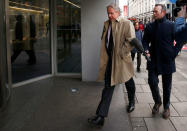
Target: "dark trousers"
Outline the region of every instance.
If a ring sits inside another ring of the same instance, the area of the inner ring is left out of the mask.
[[[162,77],[163,94],[163,101],[164,109],[168,109],[170,105],[170,98],[172,83],[172,74],[163,74]],[[161,99],[159,91],[158,82],[159,84],[158,74],[154,71],[148,71],[148,82],[152,93],[153,99],[156,104],[161,103]]]
[[[137,51],[137,68],[140,68],[141,62],[141,53],[138,53]],[[135,55],[136,53],[131,52],[132,61],[134,61]]]
[[[36,62],[36,58],[34,50],[26,50],[24,51],[28,54],[29,58],[28,62]],[[11,57],[11,62],[13,63],[23,50],[15,50],[14,52],[13,50],[13,55]]]
[[[112,98],[113,93],[115,86],[110,86],[111,72],[111,61],[112,63],[111,59],[109,59],[106,70],[105,75],[105,86],[102,92],[102,95],[101,100],[96,111],[96,114],[103,117],[107,117],[110,105]],[[129,102],[133,103],[136,101],[134,100],[135,94],[135,84],[133,78],[130,79],[130,80],[125,83],[128,95]]]
[[[30,48],[32,49],[28,50],[24,50],[22,48],[14,50],[13,51],[13,55],[11,57],[11,62],[13,63],[20,54],[22,51],[25,51],[29,57],[28,62],[31,63],[35,63],[36,61],[36,57],[34,49],[34,46],[35,40],[30,40]]]

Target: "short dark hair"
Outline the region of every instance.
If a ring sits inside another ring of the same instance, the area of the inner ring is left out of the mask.
[[[163,11],[166,11],[166,6],[163,4],[156,4],[155,7],[157,6],[161,6]]]

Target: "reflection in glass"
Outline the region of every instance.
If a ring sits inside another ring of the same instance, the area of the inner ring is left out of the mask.
[[[11,57],[12,67],[12,75],[13,83],[19,82],[40,76],[51,73],[51,65],[50,48],[49,25],[49,0],[44,0],[46,1],[40,0],[36,1],[36,0],[29,1],[25,0],[19,1],[21,0],[10,0],[9,3],[9,7],[10,13],[9,11],[10,27],[10,39],[12,55]]]
[[[81,19],[80,14],[81,16],[80,0],[57,0],[57,6],[56,4],[57,12],[57,62],[58,72],[63,73],[80,73],[81,71],[81,39],[80,41],[81,33],[80,27],[81,23]]]

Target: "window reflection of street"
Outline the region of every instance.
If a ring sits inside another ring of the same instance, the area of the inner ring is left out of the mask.
[[[81,16],[80,18],[81,10],[79,4],[80,6],[80,1],[76,0],[77,1],[72,1],[72,0],[68,2],[64,0],[59,0],[56,7],[57,9],[57,58],[58,72],[61,73],[80,73],[81,71],[81,40],[80,42],[81,32],[80,22]]]
[[[49,0],[28,1],[24,0],[20,1],[21,0],[12,0],[10,1],[9,2],[9,10],[10,32],[10,39],[12,55],[11,62],[12,60],[12,75],[13,83],[19,82],[51,73],[50,54],[50,49],[49,26]]]

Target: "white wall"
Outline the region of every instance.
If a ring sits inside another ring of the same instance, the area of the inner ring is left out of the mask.
[[[107,16],[106,6],[109,4],[116,1],[114,0],[81,0],[81,49],[82,55],[81,53],[82,63],[82,80],[85,81],[94,81],[97,79],[99,64],[100,50],[101,40],[101,36],[103,28],[103,24],[105,20],[106,21],[108,17]]]

